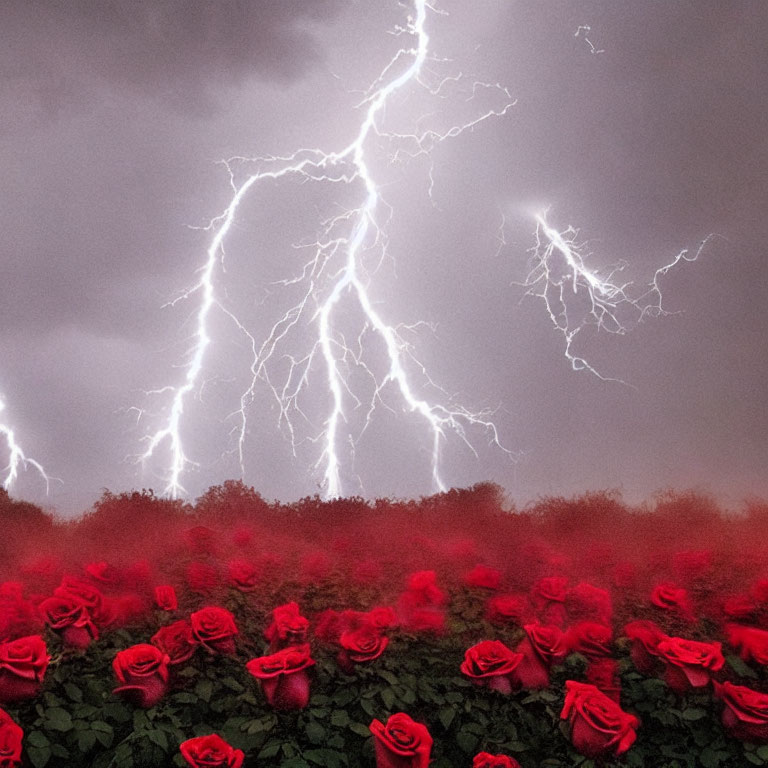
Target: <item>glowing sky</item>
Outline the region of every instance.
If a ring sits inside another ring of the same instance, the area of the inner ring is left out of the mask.
[[[765,406],[768,204],[768,103],[766,99],[768,10],[763,2],[527,2],[446,0],[427,19],[432,54],[453,60],[430,62],[434,72],[503,84],[518,103],[506,114],[439,146],[426,158],[390,165],[385,145],[372,158],[392,210],[389,251],[371,289],[376,308],[392,323],[434,323],[409,337],[432,378],[468,409],[492,408],[503,444],[520,454],[515,464],[475,431],[476,457],[456,438],[444,443],[442,474],[450,485],[497,481],[520,503],[541,495],[617,487],[632,501],[669,486],[709,490],[728,501],[768,493],[768,410]],[[103,488],[164,487],[162,460],[141,473],[131,461],[167,403],[142,392],[180,382],[195,304],[165,305],[193,283],[211,238],[200,228],[227,206],[231,188],[222,157],[289,153],[301,146],[344,147],[361,122],[354,106],[403,41],[387,32],[403,22],[408,9],[381,0],[290,2],[121,2],[34,4],[17,0],[3,4],[0,21],[7,43],[0,50],[0,266],[0,392],[23,449],[65,482],[52,484],[50,497],[34,470],[21,474],[15,493],[69,512],[86,508]],[[604,269],[624,258],[626,277],[643,283],[660,266],[713,232],[717,234],[695,264],[686,264],[664,279],[665,306],[683,313],[646,322],[624,337],[584,332],[577,349],[603,372],[633,384],[629,388],[572,371],[541,302],[522,296],[537,211],[547,205],[557,226],[576,225],[589,243],[590,266]],[[227,244],[222,296],[260,337],[276,319],[283,295],[275,282],[300,272],[306,255],[292,245],[315,239],[318,220],[355,201],[347,190],[285,182],[262,186],[248,201]],[[204,389],[185,413],[186,454],[199,463],[183,482],[192,494],[240,473],[229,420],[250,365],[246,340],[221,313],[211,320],[215,349],[207,359]],[[346,488],[368,496],[431,493],[429,435],[393,401],[360,439]],[[269,498],[291,499],[319,491],[318,449],[305,443],[295,456],[268,392],[259,392],[251,406],[245,480]],[[497,104],[490,94],[446,100],[443,116],[415,89],[387,109],[391,128],[413,127],[421,116],[444,127]],[[322,412],[328,392],[317,391],[306,410]]]

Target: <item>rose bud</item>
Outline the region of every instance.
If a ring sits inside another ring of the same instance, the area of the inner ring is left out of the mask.
[[[680,588],[672,584],[664,583],[656,586],[653,590],[651,596],[651,602],[656,606],[670,612],[675,613],[685,620],[691,622],[695,620],[693,614],[692,605],[688,592],[684,588]]]
[[[246,560],[231,560],[227,566],[228,578],[230,585],[239,591],[244,592],[254,592],[258,587],[261,574],[257,568]]]
[[[22,764],[22,757],[21,759],[22,748],[23,730],[6,712],[0,709],[0,766],[3,768],[14,768]]]
[[[465,584],[470,587],[481,588],[496,590],[500,588],[502,573],[496,569],[480,564],[478,564],[470,571],[465,574],[463,578]]]
[[[235,643],[234,638],[238,633],[233,614],[226,609],[216,606],[209,606],[191,614],[190,618],[193,634],[198,642],[212,652],[231,654],[235,653]]]
[[[275,651],[293,645],[300,645],[306,642],[309,625],[308,619],[301,615],[299,607],[295,601],[274,608],[272,615],[272,622],[265,632],[266,639],[270,641],[270,651]]]
[[[627,751],[637,738],[635,730],[639,725],[639,719],[623,711],[617,703],[592,685],[569,680],[565,682],[566,692],[564,707],[561,713],[561,719],[569,721],[571,740],[575,749],[587,757],[594,758],[610,754],[617,756]]]
[[[46,646],[42,637],[38,635],[33,635],[0,644],[0,702],[10,702],[33,698],[38,694],[42,684],[49,659]]]
[[[387,646],[389,641],[387,637],[369,627],[364,626],[359,629],[350,631],[346,631],[341,634],[339,641],[342,648],[338,655],[339,665],[346,674],[354,674],[354,665],[372,661],[380,656]]]
[[[190,739],[181,743],[179,748],[182,756],[192,768],[241,768],[245,756],[243,750],[235,749],[215,733]]]
[[[492,755],[486,752],[480,752],[473,759],[472,768],[522,768],[516,760],[505,755]]]
[[[178,603],[176,593],[174,587],[170,585],[157,585],[154,590],[155,596],[155,601],[158,608],[167,611],[175,611],[178,607]]]
[[[92,640],[97,640],[99,636],[98,630],[92,621],[85,605],[76,598],[69,596],[51,597],[43,601],[38,607],[46,623],[50,628],[59,633],[65,645],[82,650],[86,649],[90,644]]]
[[[186,620],[181,620],[162,627],[151,639],[151,643],[168,656],[170,665],[176,665],[188,661],[193,655],[198,646],[190,624]]]
[[[413,721],[406,713],[396,713],[391,716],[385,725],[377,719],[373,720],[369,727],[375,739],[376,768],[427,768],[433,741],[425,725]]]
[[[688,689],[705,687],[710,681],[710,672],[716,672],[723,667],[725,660],[722,654],[720,643],[707,643],[684,639],[677,637],[668,637],[657,645],[657,651],[660,657],[667,665],[665,673],[665,679],[671,689],[680,694],[684,694]]]
[[[522,624],[528,612],[527,600],[524,596],[511,594],[497,596],[490,598],[487,604],[486,615],[489,621],[495,624],[503,625],[512,623],[517,624]]]
[[[462,673],[471,678],[476,684],[483,685],[505,694],[511,693],[513,688],[513,681],[518,685],[520,684],[514,674],[523,657],[521,653],[515,653],[499,641],[483,641],[465,651],[465,658],[460,667]]]
[[[524,627],[527,636],[515,647],[515,652],[523,656],[515,671],[516,678],[524,688],[533,689],[546,688],[549,684],[549,671],[552,666],[563,661],[567,651],[564,641],[564,636],[559,627],[552,625],[529,624]]]
[[[768,743],[768,694],[752,690],[747,687],[735,685],[729,682],[725,682],[721,685],[713,680],[714,692],[716,697],[722,700],[725,705],[722,715],[723,726],[734,738],[751,743]]]
[[[288,710],[301,709],[307,706],[310,693],[309,678],[306,670],[316,662],[310,657],[310,645],[305,644],[286,648],[273,654],[253,659],[246,664],[247,671],[260,681],[263,690],[269,704],[276,710]]]
[[[161,700],[167,689],[169,674],[168,667],[169,657],[154,645],[146,644],[138,644],[117,653],[113,662],[113,668],[116,676],[122,685],[115,688],[113,692],[144,708],[151,708]]]

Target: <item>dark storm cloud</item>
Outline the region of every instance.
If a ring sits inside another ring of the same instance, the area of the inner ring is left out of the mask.
[[[5,115],[0,124],[7,130],[50,119],[64,106],[88,102],[99,85],[122,88],[159,99],[176,109],[193,113],[209,109],[216,100],[213,91],[225,84],[229,87],[250,76],[282,82],[298,77],[323,56],[312,26],[335,16],[341,0],[129,0],[10,0],[0,10],[3,45],[0,49],[0,76]]]

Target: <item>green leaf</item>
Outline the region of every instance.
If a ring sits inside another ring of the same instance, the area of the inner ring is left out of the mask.
[[[258,759],[263,759],[273,757],[277,755],[280,751],[281,747],[281,743],[279,742],[271,741],[261,749],[257,756]]]
[[[73,728],[73,723],[70,714],[64,709],[60,707],[53,707],[45,711],[45,715],[47,728],[63,732],[67,732]]]
[[[239,693],[245,690],[244,686],[241,683],[230,676],[230,677],[221,678],[220,683],[234,692]]]
[[[37,747],[29,746],[27,749],[27,755],[35,768],[43,768],[49,762],[51,755],[51,751],[50,747]]]
[[[476,736],[464,730],[463,730],[456,734],[456,742],[465,754],[469,755],[475,753],[478,742],[478,740]]]
[[[764,745],[756,748],[756,754],[764,760],[768,761],[768,745]]]
[[[745,758],[751,763],[755,765],[764,765],[764,761],[754,753],[745,753]]]
[[[204,677],[203,679],[199,680],[194,689],[198,697],[207,703],[210,699],[213,692],[214,685],[212,681]]]
[[[380,693],[383,702],[387,710],[391,711],[393,709],[396,698],[394,692],[391,688],[384,688]]]
[[[40,731],[32,731],[28,734],[27,734],[25,739],[28,745],[40,748],[48,747],[50,743],[48,738]]]
[[[342,727],[347,726],[350,722],[350,718],[345,710],[337,710],[332,713],[330,720],[331,724],[335,726]]]
[[[690,721],[696,721],[701,719],[707,716],[707,711],[701,708],[691,707],[693,708],[688,708],[682,711],[681,715],[683,720]]]
[[[168,742],[167,737],[164,731],[155,729],[147,732],[147,738],[165,752],[168,752]]]
[[[79,731],[77,733],[78,750],[82,753],[86,753],[92,749],[96,742],[96,732],[89,730]]]
[[[325,741],[326,732],[325,728],[316,721],[312,720],[306,725],[305,732],[308,739],[312,744],[321,744]]]
[[[448,730],[455,717],[457,713],[456,710],[450,707],[445,707],[439,710],[438,717],[444,728]]]
[[[758,676],[741,658],[735,655],[726,655],[726,661],[738,676],[754,679],[756,679]]]
[[[349,730],[358,735],[363,737],[367,737],[371,736],[371,732],[368,726],[360,723],[351,723],[349,726]]]
[[[75,702],[78,703],[82,702],[83,698],[83,694],[80,688],[70,682],[64,684],[64,689],[70,699]]]

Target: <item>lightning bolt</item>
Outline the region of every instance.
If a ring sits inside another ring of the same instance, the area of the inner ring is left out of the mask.
[[[664,308],[660,279],[681,263],[696,261],[714,234],[707,235],[693,254],[688,248],[680,251],[672,261],[656,269],[650,282],[639,291],[634,291],[632,282],[619,282],[616,277],[628,266],[623,261],[611,266],[605,276],[587,266],[590,255],[586,243],[579,241],[579,230],[571,226],[560,232],[547,222],[547,211],[536,214],[535,244],[530,250],[529,271],[524,282],[517,284],[526,288],[526,294],[541,299],[554,328],[562,335],[565,344],[564,353],[574,371],[586,370],[603,380],[627,383],[603,375],[584,358],[573,352],[572,347],[577,336],[586,326],[593,326],[599,331],[622,335],[647,318],[673,314]]]
[[[26,456],[15,436],[14,430],[5,423],[0,422],[0,435],[4,439],[9,458],[8,463],[1,471],[5,476],[2,482],[3,489],[9,491],[17,478],[20,469],[34,468],[44,481],[46,486],[46,494],[48,494],[52,478],[48,476],[43,466],[33,458]],[[7,408],[0,396],[0,414]]]
[[[250,383],[240,398],[239,406],[232,414],[241,474],[245,474],[245,443],[248,430],[248,411],[259,385],[265,385],[279,407],[278,424],[288,431],[295,456],[298,442],[296,419],[312,424],[301,403],[316,370],[320,368],[330,406],[319,428],[307,440],[322,447],[315,467],[321,474],[325,495],[330,498],[343,494],[341,449],[344,431],[354,447],[380,406],[392,410],[384,399],[385,390],[394,390],[404,410],[419,418],[431,442],[431,480],[436,491],[447,489],[441,473],[441,450],[448,433],[453,433],[474,451],[467,429],[481,429],[492,444],[504,450],[490,411],[473,412],[452,402],[445,391],[434,384],[405,335],[421,325],[392,325],[377,307],[371,292],[372,277],[388,255],[387,223],[393,214],[371,169],[371,143],[389,146],[390,164],[423,156],[431,159],[432,150],[442,142],[470,131],[489,118],[503,116],[515,104],[507,89],[497,83],[472,82],[461,73],[437,80],[427,66],[429,37],[425,29],[427,9],[437,12],[423,0],[415,0],[411,16],[392,33],[408,40],[389,61],[357,105],[362,114],[351,142],[334,151],[304,147],[284,156],[235,157],[225,161],[233,193],[225,210],[207,225],[212,237],[197,281],[175,301],[198,299],[195,327],[182,384],[155,390],[154,394],[170,393],[170,407],[163,426],[145,438],[148,444],[140,459],[145,465],[163,448],[170,453],[165,492],[172,497],[183,494],[182,475],[194,463],[185,452],[182,436],[182,420],[187,402],[200,388],[205,355],[211,343],[209,324],[211,312],[219,309],[247,339],[251,350]],[[301,245],[313,252],[298,276],[278,282],[281,289],[299,288],[299,299],[277,320],[261,342],[218,297],[215,284],[223,261],[225,240],[249,191],[263,182],[290,178],[333,186],[346,185],[361,190],[358,204],[321,223],[316,241]],[[419,86],[432,97],[443,100],[456,87],[466,87],[469,102],[481,92],[499,94],[500,105],[444,130],[417,127],[413,132],[390,132],[383,127],[385,108],[395,94]],[[339,314],[351,303],[364,319],[355,343],[349,342],[339,328]],[[363,354],[371,332],[383,343],[386,372],[378,376]],[[291,336],[309,327],[313,343],[301,352],[284,350]],[[364,409],[363,429],[353,438],[348,421],[350,407]],[[361,371],[372,384],[368,397],[357,393],[350,376],[352,371]],[[439,402],[420,394],[425,385],[439,390]],[[288,361],[288,373],[281,376],[273,371],[277,363]],[[433,178],[430,164],[428,194],[432,200]],[[238,169],[256,167],[239,179]],[[373,259],[373,271],[366,265]]]

